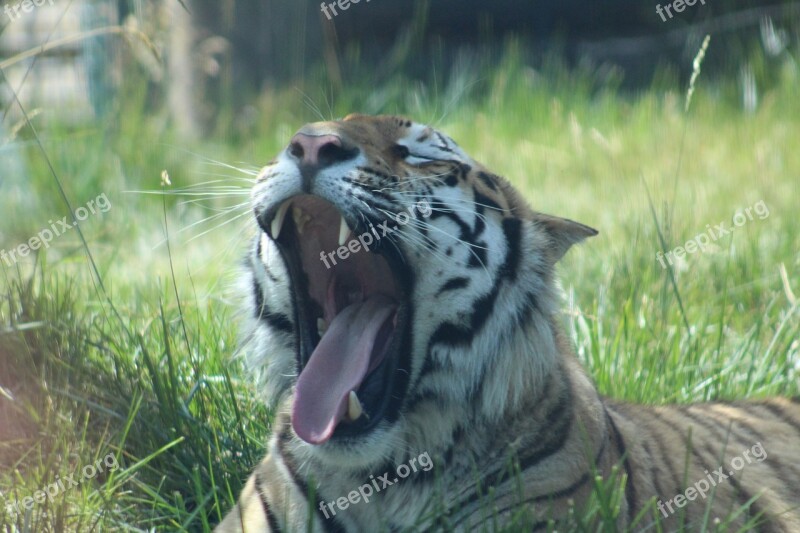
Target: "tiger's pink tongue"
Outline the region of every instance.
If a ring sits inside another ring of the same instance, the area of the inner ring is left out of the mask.
[[[329,326],[299,377],[296,387],[292,412],[292,425],[297,435],[307,443],[320,444],[328,440],[347,410],[349,393],[359,387],[370,368],[373,351],[377,352],[375,356],[382,356],[387,340],[381,339],[382,346],[376,346],[377,338],[387,320],[394,316],[397,307],[386,297],[376,295],[361,303],[352,304],[337,314]]]

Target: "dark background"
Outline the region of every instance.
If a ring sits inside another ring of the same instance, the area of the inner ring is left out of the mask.
[[[696,48],[705,33],[712,33],[717,41],[709,60],[709,67],[724,66],[726,57],[736,54],[743,35],[757,35],[761,21],[766,17],[776,21],[797,20],[800,4],[788,1],[705,0],[705,6],[700,1],[665,22],[656,12],[658,2],[637,0],[562,0],[554,1],[482,0],[437,0],[425,2],[410,0],[363,0],[329,20],[321,12],[319,0],[240,0],[229,2],[204,1],[192,3],[192,17],[204,35],[222,35],[231,43],[237,81],[253,86],[299,79],[311,65],[321,61],[331,68],[331,62],[357,56],[361,65],[384,60],[387,54],[397,53],[398,43],[407,42],[405,54],[415,57],[403,67],[429,68],[426,57],[437,56],[446,59],[471,48],[483,54],[499,47],[510,35],[520,39],[531,62],[552,50],[573,64],[581,61],[606,62],[623,67],[627,84],[647,83],[657,65],[681,62],[694,56]]]

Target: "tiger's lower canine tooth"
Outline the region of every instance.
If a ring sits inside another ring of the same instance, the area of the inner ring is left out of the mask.
[[[351,231],[343,216],[341,218],[339,234],[339,246],[343,246],[347,241],[347,239]]]
[[[348,417],[351,421],[355,421],[361,416],[363,412],[363,408],[354,390],[349,393],[348,404]]]

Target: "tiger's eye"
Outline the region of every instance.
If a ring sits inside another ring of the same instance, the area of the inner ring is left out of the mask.
[[[409,151],[408,147],[398,144],[393,146],[393,152],[395,156],[401,159],[404,159],[410,155],[410,151]]]

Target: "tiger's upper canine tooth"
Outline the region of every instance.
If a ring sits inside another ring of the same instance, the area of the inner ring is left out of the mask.
[[[326,332],[328,327],[326,321],[322,318],[318,318],[317,321],[317,327],[318,333],[321,337]]]
[[[359,400],[355,391],[350,391],[348,399],[348,418],[352,421],[357,420],[363,413],[363,408]]]
[[[343,246],[347,241],[347,239],[351,231],[344,217],[341,217],[341,220],[339,232],[339,246]]]
[[[284,202],[279,208],[271,224],[271,235],[273,239],[277,239],[279,237],[283,224],[284,220],[290,204],[289,202]]]

